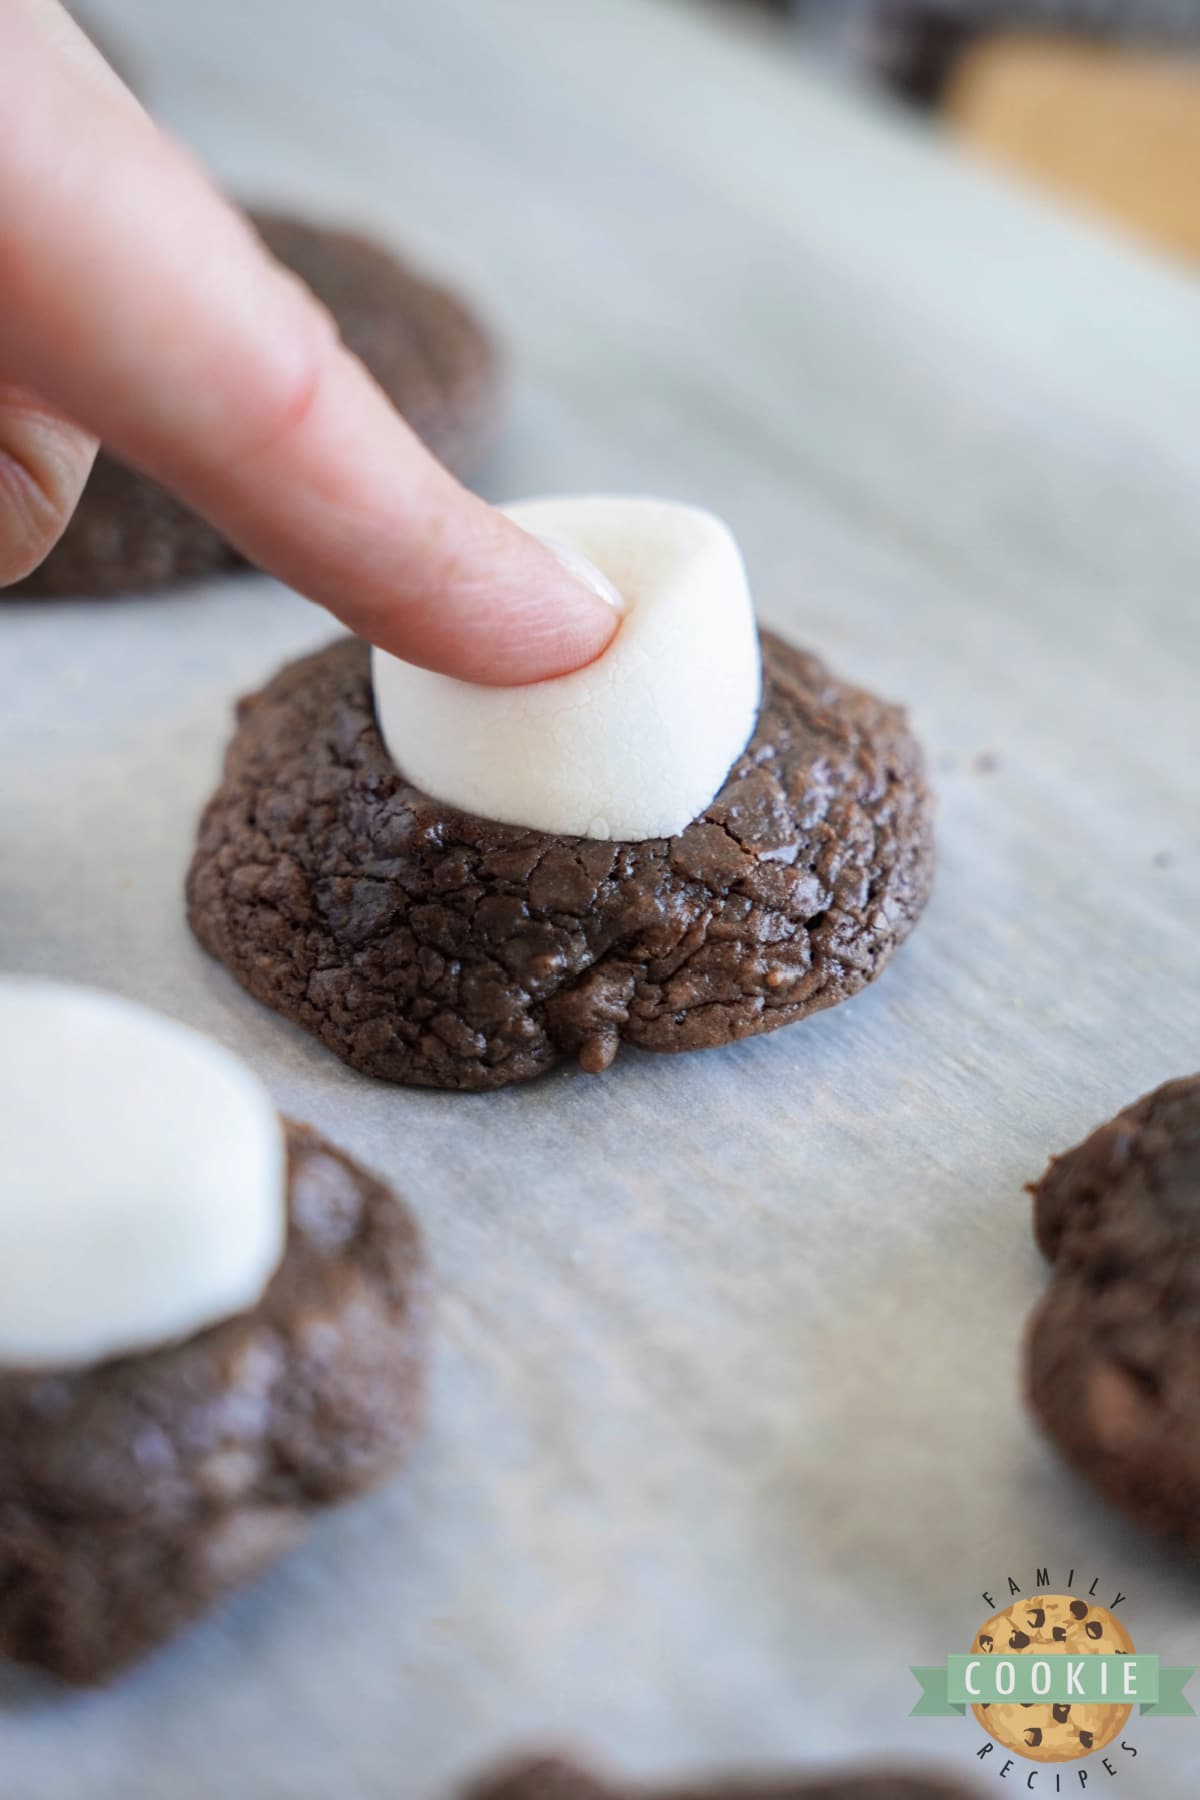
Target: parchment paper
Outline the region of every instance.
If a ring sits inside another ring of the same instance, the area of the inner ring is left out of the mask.
[[[332,633],[327,618],[262,578],[119,604],[5,606],[0,614],[0,963],[112,987],[203,1027],[253,1060],[286,1110],[313,1122],[404,1190],[427,1231],[442,1290],[429,1428],[407,1474],[317,1527],[307,1548],[112,1692],[73,1698],[11,1672],[0,1677],[0,1796],[13,1800],[433,1800],[503,1747],[547,1736],[583,1740],[637,1774],[905,1754],[1002,1790],[970,1720],[912,1720],[909,1667],[965,1647],[1009,1573],[1029,1593],[1037,1565],[1115,1593],[1136,1643],[1175,1664],[1197,1660],[1198,1584],[1068,1478],[1024,1417],[1017,1392],[1019,1332],[1044,1283],[1021,1184],[1129,1097],[1196,1064],[1200,308],[1196,287],[807,82],[778,46],[654,0],[340,0],[337,6],[96,0],[101,22],[125,40],[151,102],[242,193],[365,221],[464,282],[509,338],[514,366],[511,424],[486,490],[649,489],[716,506],[741,534],[764,618],[913,709],[940,788],[941,874],[927,918],[880,983],[845,1008],[738,1049],[669,1059],[626,1052],[601,1080],[568,1073],[491,1097],[443,1096],[370,1084],[241,994],[189,941],[179,895],[198,809],[214,780],[235,694]],[[1114,1780],[1096,1765],[1088,1792],[1191,1796],[1200,1776],[1200,1723],[1135,1721]]]

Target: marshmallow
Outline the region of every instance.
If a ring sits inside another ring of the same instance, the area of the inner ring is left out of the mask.
[[[179,1024],[111,995],[38,980],[0,979],[0,1147],[0,1365],[60,1367],[92,1363],[181,1339],[257,1303],[283,1254],[287,1223],[282,1123],[266,1089],[252,1072],[227,1050]]]
[[[707,511],[644,497],[576,497],[525,502],[504,509],[518,525],[547,540],[558,556],[599,591],[615,589],[624,611],[615,639],[596,661],[582,670],[531,686],[505,689],[468,684],[410,665],[376,649],[373,654],[375,701],[381,733],[394,764],[413,784],[433,797],[479,816],[555,834],[633,840],[678,834],[711,802],[753,730],[759,702],[760,668],[757,632],[742,558],[729,528]]]

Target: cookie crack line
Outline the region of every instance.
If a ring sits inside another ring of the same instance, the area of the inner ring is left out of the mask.
[[[574,1056],[589,1073],[608,1067],[623,1042],[662,1052],[726,1045],[849,998],[877,974],[911,930],[927,899],[933,872],[932,807],[919,750],[900,710],[838,680],[817,660],[763,633],[763,700],[754,734],[709,807],[677,836],[633,842],[556,836],[478,819],[430,799],[392,765],[376,728],[366,647],[349,638],[291,665],[240,705],[221,784],[205,809],[187,882],[188,917],[198,939],[250,993],[314,1034],[352,1067],[385,1080],[476,1091],[529,1079]]]

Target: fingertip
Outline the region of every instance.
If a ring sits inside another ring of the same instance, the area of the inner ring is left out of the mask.
[[[549,551],[567,573],[589,592],[609,606],[619,618],[626,609],[625,599],[612,582],[594,562],[575,547],[555,537],[537,533],[537,540]]]
[[[604,653],[621,624],[612,588],[604,597],[542,541],[431,465],[437,471],[417,501],[410,495],[399,533],[391,539],[399,554],[390,567],[374,564],[369,583],[326,588],[327,603],[357,634],[404,661],[476,686],[522,686],[556,678],[586,667]]]
[[[582,604],[572,594],[569,623],[558,632],[551,660],[554,666],[547,674],[540,674],[526,678],[537,680],[574,672],[595,662],[608,650],[621,627],[621,612],[609,602],[596,596],[592,590],[578,585],[583,598]]]
[[[485,608],[474,614],[464,609],[456,639],[449,647],[454,663],[442,671],[489,687],[527,685],[573,673],[597,660],[607,649],[620,627],[624,601],[598,568],[569,547],[531,535],[500,513],[492,514],[500,529]]]

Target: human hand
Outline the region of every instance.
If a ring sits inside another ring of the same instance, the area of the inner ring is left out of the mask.
[[[363,368],[341,345],[332,319],[300,283],[270,258],[240,214],[223,201],[190,156],[156,127],[56,0],[4,0],[0,20],[0,585],[20,579],[42,560],[61,534],[83,489],[100,439],[210,519],[250,560],[326,607],[354,631],[402,658],[466,680],[501,686],[544,679],[584,665],[604,649],[616,626],[614,610],[571,576],[545,547],[465,489],[432,458]]]

